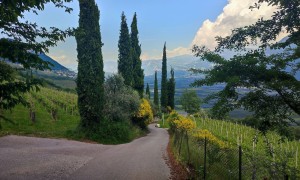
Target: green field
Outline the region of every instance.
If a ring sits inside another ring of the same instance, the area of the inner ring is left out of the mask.
[[[32,92],[25,95],[27,100],[31,104],[27,107],[22,105],[18,105],[10,111],[4,111],[3,114],[8,120],[4,121],[3,119],[1,122],[2,129],[0,131],[1,136],[9,134],[26,135],[32,136],[47,137],[54,137],[63,138],[67,137],[67,132],[75,130],[78,125],[80,118],[78,114],[77,103],[77,96],[74,94],[61,91],[54,90],[46,88],[41,88],[41,90],[37,92]],[[35,112],[35,119],[30,119],[30,108],[32,112]]]

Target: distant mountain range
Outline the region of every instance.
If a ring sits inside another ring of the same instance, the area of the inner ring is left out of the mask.
[[[197,68],[206,69],[212,67],[212,64],[208,62],[204,61],[202,61],[198,58],[191,55],[181,55],[183,56],[178,56],[170,58],[167,59],[168,72],[172,68],[174,68],[175,72],[175,76],[176,76],[176,72],[181,72],[177,75],[183,76],[184,75],[190,75],[191,73],[187,71],[191,68]],[[149,76],[154,75],[156,70],[159,74],[160,73],[162,64],[162,60],[160,59],[155,59],[151,60],[146,60],[142,61],[142,67],[144,71],[145,76]],[[104,71],[110,73],[116,73],[117,71],[117,61],[107,61],[105,62],[104,63]],[[187,73],[182,73],[185,72]]]
[[[210,62],[200,60],[200,58],[190,55],[183,55],[181,56],[172,57],[167,59],[168,72],[172,68],[174,68],[175,74],[175,79],[181,79],[187,81],[184,84],[193,82],[196,78],[202,78],[204,75],[194,75],[188,70],[192,68],[201,69],[208,69],[213,66]],[[162,61],[161,59],[154,59],[150,60],[142,60],[142,68],[144,69],[145,79],[145,83],[149,82],[150,80],[153,81],[155,72],[157,70],[159,79],[161,75],[161,71]],[[66,76],[66,74],[73,74],[70,76],[75,76],[76,74],[75,72],[71,71],[50,57],[44,54],[40,54],[39,57],[45,61],[49,62],[54,65],[51,68],[53,72]],[[113,61],[104,61],[104,69],[106,76],[110,75],[117,72],[117,60]],[[265,54],[270,55],[275,53],[279,53],[283,51],[282,49],[274,50],[267,49]],[[296,75],[296,79],[300,80],[300,71]],[[226,53],[228,57],[232,56],[232,53]],[[283,39],[280,41],[282,42],[286,41],[287,37]],[[288,67],[287,71],[292,71]],[[300,61],[299,59],[296,62]]]

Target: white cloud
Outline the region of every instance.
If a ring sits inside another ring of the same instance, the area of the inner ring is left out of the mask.
[[[170,50],[167,49],[166,51],[168,59],[169,58],[177,56],[185,55],[189,54],[187,55],[192,55],[191,47],[186,48],[184,47],[180,47]],[[151,55],[148,54],[150,53],[144,52],[146,53],[142,53],[141,58],[143,60],[161,60],[163,55],[162,53],[163,53],[162,51],[158,53],[151,53]]]
[[[273,13],[277,8],[271,6],[267,6],[267,4],[262,5],[259,10],[255,9],[251,11],[249,7],[253,5],[258,0],[228,0],[228,4],[223,8],[223,12],[219,15],[215,21],[208,20],[204,21],[202,25],[199,29],[191,45],[204,45],[211,49],[215,48],[217,44],[214,37],[219,36],[224,37],[230,35],[231,31],[235,28],[241,27],[255,23],[258,19],[262,17],[266,19],[270,18]],[[286,35],[281,35],[282,38]]]
[[[180,56],[181,55],[192,54],[191,49],[192,48],[179,47],[177,48],[176,48],[172,50],[167,50],[167,56],[170,57]]]

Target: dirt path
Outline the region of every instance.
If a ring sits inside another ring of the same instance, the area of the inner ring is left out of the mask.
[[[168,142],[168,135],[167,130],[155,128],[154,125],[150,125],[149,128],[151,132],[145,137],[140,138],[128,144],[114,145],[107,145],[91,144],[74,141],[50,139],[26,137],[14,136],[8,136],[0,138],[0,179],[106,179],[104,180],[115,179],[168,179],[170,175],[170,171],[163,158],[167,156],[166,149]]]

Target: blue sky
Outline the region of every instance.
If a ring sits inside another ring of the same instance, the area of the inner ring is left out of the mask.
[[[208,1],[198,0],[123,0],[95,0],[100,10],[100,25],[103,45],[103,50],[104,61],[117,60],[118,54],[118,44],[121,16],[123,10],[127,18],[127,23],[130,26],[134,12],[137,12],[140,42],[142,45],[142,60],[161,58],[162,51],[164,42],[167,41],[168,57],[186,54],[190,54],[190,48],[192,44],[203,44],[212,47],[215,35],[224,35],[237,25],[243,25],[251,22],[261,16],[268,16],[268,13],[260,15],[257,12],[254,17],[248,10],[249,5],[253,4],[253,0],[210,0]],[[37,16],[33,14],[26,14],[25,18],[33,22],[37,22],[41,26],[49,27],[54,26],[61,28],[74,27],[78,26],[79,5],[77,0],[75,0],[67,5],[75,10],[70,14],[66,14],[62,9],[57,9],[51,4],[46,5],[45,10]],[[74,70],[77,68],[76,55],[77,57],[75,37],[70,37],[64,42],[60,42],[57,47],[51,48],[49,54],[50,56],[65,66]]]

